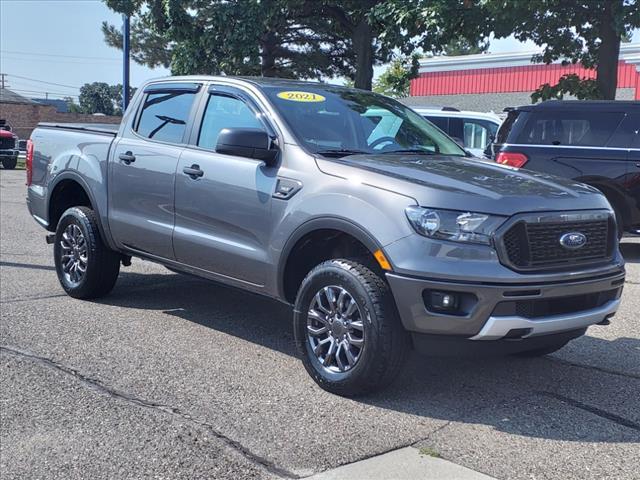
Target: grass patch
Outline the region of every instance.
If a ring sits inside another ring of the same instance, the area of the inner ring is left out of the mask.
[[[423,447],[419,449],[419,453],[422,455],[429,456],[435,458],[442,458],[442,456],[434,449],[430,447]]]

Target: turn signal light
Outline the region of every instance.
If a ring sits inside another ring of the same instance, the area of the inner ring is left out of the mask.
[[[30,186],[32,182],[33,170],[34,142],[30,139],[27,140],[25,166],[26,170],[26,186]]]
[[[512,152],[499,152],[496,157],[495,161],[500,164],[506,165],[517,168],[521,168],[528,162],[528,158],[525,154]]]

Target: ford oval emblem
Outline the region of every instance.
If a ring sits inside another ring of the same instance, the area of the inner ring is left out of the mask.
[[[570,249],[577,249],[583,247],[587,242],[587,237],[583,234],[579,232],[569,232],[561,236],[559,241],[561,245],[565,248]]]

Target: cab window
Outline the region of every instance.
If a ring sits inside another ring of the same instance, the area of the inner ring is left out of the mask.
[[[145,97],[140,115],[135,131],[140,135],[149,139],[172,143],[182,143],[190,113],[196,94],[195,92],[175,91],[173,92],[166,92],[150,93]]]
[[[219,133],[224,128],[256,128],[263,129],[264,127],[256,115],[246,103],[238,98],[225,95],[210,95],[207,103],[200,130],[197,145],[203,148],[211,149],[215,149]]]

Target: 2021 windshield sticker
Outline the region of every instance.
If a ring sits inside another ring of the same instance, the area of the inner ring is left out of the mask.
[[[298,102],[323,102],[327,99],[325,97],[319,94],[309,92],[299,91],[283,91],[276,94],[280,98],[286,100]]]

